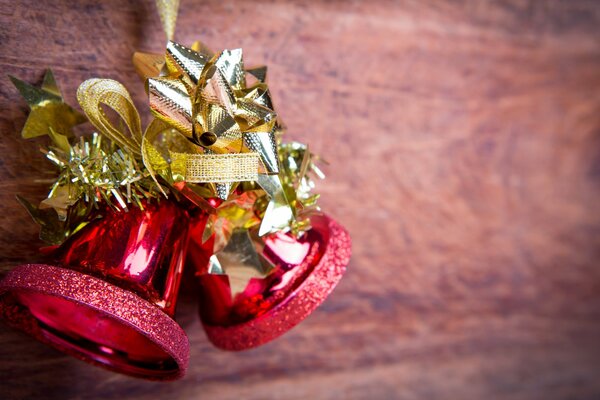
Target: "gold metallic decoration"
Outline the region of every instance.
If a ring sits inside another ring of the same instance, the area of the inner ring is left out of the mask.
[[[245,290],[250,280],[254,278],[265,278],[273,268],[266,262],[261,260],[256,250],[253,242],[249,234],[248,230],[237,228],[232,233],[227,245],[210,259],[211,264],[209,268],[209,273],[228,274],[232,298]]]
[[[156,0],[156,5],[163,27],[166,36],[169,41],[173,39],[175,30],[177,16],[179,5],[179,0]]]
[[[50,146],[41,150],[60,172],[47,197],[36,207],[23,198],[18,198],[41,228],[40,237],[49,244],[59,244],[98,215],[99,204],[103,203],[117,210],[127,210],[130,204],[142,207],[142,200],[157,197],[163,188],[152,180],[151,175],[140,161],[140,138],[139,117],[126,90],[116,82],[89,81],[83,87],[80,97],[88,115],[106,137],[96,134],[74,138],[72,131],[73,126],[86,121],[86,117],[64,103],[52,72],[47,70],[41,89],[34,87],[11,76],[12,81],[26,99],[31,108],[31,112],[23,130],[23,136],[28,138],[47,134],[51,141]],[[125,135],[111,125],[107,116],[102,108],[103,104],[113,108],[131,128],[133,135]],[[112,142],[108,139],[117,139]]]
[[[267,68],[263,66],[245,68],[241,48],[214,53],[199,41],[188,47],[173,42],[178,1],[158,0],[157,5],[168,41],[165,54],[136,53],[132,59],[137,72],[146,82],[150,109],[155,117],[143,132],[139,114],[127,90],[117,81],[106,79],[91,79],[81,84],[76,94],[85,115],[98,131],[90,137],[73,140],[71,132],[73,126],[84,121],[85,117],[64,103],[51,72],[47,73],[41,89],[11,78],[33,109],[22,134],[26,137],[48,134],[53,145],[43,152],[59,169],[59,175],[47,198],[37,208],[21,199],[31,215],[42,225],[43,237],[54,243],[59,243],[87,222],[102,202],[118,210],[127,210],[131,203],[143,208],[143,200],[167,195],[175,189],[177,199],[186,198],[207,212],[208,220],[202,239],[214,238],[214,256],[211,260],[211,273],[226,273],[243,287],[251,277],[264,277],[269,271],[268,263],[252,250],[257,238],[277,231],[288,231],[297,236],[310,228],[308,216],[318,210],[312,176],[323,177],[307,147],[299,143],[281,144],[283,125],[275,112],[266,80]]]
[[[40,232],[39,236],[42,241],[50,245],[58,245],[65,241],[68,237],[80,229],[94,218],[90,216],[91,206],[79,202],[68,208],[66,217],[59,217],[55,209],[50,207],[35,206],[22,197],[17,195],[17,199],[30,215],[40,228]]]
[[[207,209],[208,217],[201,241],[205,242],[212,238],[214,239],[212,249],[213,255],[210,259],[208,274],[228,274],[232,285],[232,292],[236,293],[244,289],[249,279],[266,276],[269,270],[267,262],[257,254],[254,244],[250,237],[249,230],[255,228],[261,223],[255,212],[256,200],[262,195],[258,191],[250,190],[238,195],[233,195],[226,201],[222,203],[216,208]],[[187,192],[186,197],[192,198]]]
[[[205,229],[203,233],[202,241],[206,242],[209,238],[214,237],[214,245],[213,250],[216,254],[223,249],[227,244],[232,234],[235,229],[253,229],[259,226],[261,221],[257,216],[255,210],[257,203],[261,196],[258,190],[248,190],[239,195],[235,194],[230,197],[230,199],[220,204],[217,208],[210,211]]]
[[[47,197],[37,208],[22,198],[18,198],[41,228],[40,238],[51,244],[59,244],[94,218],[94,210],[98,210],[100,203],[106,204],[116,210],[127,211],[130,203],[143,209],[142,200],[158,197],[156,186],[152,181],[147,170],[128,152],[121,149],[95,133],[90,137],[82,137],[72,146],[63,135],[56,134],[53,138],[54,146],[43,150],[46,156],[60,171]],[[54,141],[55,136],[61,144]]]
[[[210,60],[212,58],[212,54],[208,53],[200,53],[177,43],[172,41],[168,41],[166,49],[166,55],[165,57],[167,70],[173,75],[177,75],[186,79],[189,86],[193,85],[197,85],[201,77],[201,74],[205,66]]]
[[[174,173],[183,175],[186,182],[195,183],[221,183],[245,181],[256,181],[258,177],[258,154],[254,153],[228,154],[195,154],[179,153],[171,152],[171,168]]]
[[[147,198],[156,196],[156,192],[147,172],[139,162],[127,152],[120,149],[96,133],[89,138],[82,137],[74,145],[70,145],[68,152],[57,149],[44,150],[46,157],[60,169],[60,174],[51,189],[47,199],[43,201],[41,205],[53,207],[61,218],[71,206],[80,200],[88,204],[95,204],[101,201],[117,209],[128,210],[128,203],[133,203],[142,208],[141,200]]]
[[[192,111],[192,106],[186,86],[177,78],[149,78],[147,82],[150,109],[154,112],[155,117],[172,126],[183,134],[188,138],[192,138],[192,127],[191,123]]]
[[[152,77],[159,76],[164,66],[165,62],[165,57],[160,54],[156,54],[139,52],[135,52],[132,58],[133,65],[138,75],[145,82],[147,78]]]
[[[198,170],[207,171],[201,164],[214,165],[214,154],[227,154],[231,164],[212,170],[217,172],[215,176],[198,178],[196,182],[210,182],[215,184],[216,195],[224,200],[229,196],[231,185],[243,179],[232,180],[234,163],[244,164],[244,154],[255,153],[259,155],[258,175],[255,180],[267,193],[271,199],[260,230],[261,235],[288,227],[295,216],[290,206],[279,178],[279,164],[275,133],[279,128],[266,83],[266,68],[260,67],[245,71],[241,49],[225,50],[217,55],[207,52],[200,52],[169,41],[166,52],[166,76],[156,76],[147,80],[150,107],[157,118],[175,128],[202,150],[191,156],[176,155],[178,176],[191,177],[196,173],[181,170],[182,165]],[[255,78],[256,84],[247,87],[247,75]],[[196,167],[187,161],[183,162],[183,158],[196,161]],[[152,69],[139,66],[137,70],[148,71]],[[139,63],[153,58],[138,58]],[[200,45],[196,45],[197,49],[206,49]]]
[[[12,76],[9,77],[13,83],[27,102],[31,110],[22,132],[23,138],[31,138],[44,135],[51,135],[51,128],[56,133],[68,136],[71,136],[73,127],[86,121],[85,117],[65,103],[56,82],[52,72],[49,68],[45,74],[41,88],[35,87]]]
[[[250,190],[238,195],[234,195],[227,201],[222,203],[215,211],[209,215],[203,236],[203,241],[214,238],[213,255],[210,260],[208,274],[228,274],[232,297],[244,291],[251,279],[256,278],[265,278],[272,271],[273,265],[256,251],[255,237],[249,233],[259,226],[261,221],[256,215],[257,201],[264,196],[260,191]]]
[[[259,236],[263,236],[271,232],[286,229],[292,221],[294,217],[293,211],[289,204],[282,187],[280,179],[278,175],[271,175],[259,174],[258,183],[270,196],[270,201],[265,212],[259,231]]]
[[[154,181],[157,187],[163,195],[167,196],[166,192],[158,181],[157,174],[166,177],[170,175],[170,170],[168,165],[152,143],[159,134],[169,128],[159,121],[153,121],[148,127],[146,132],[142,133],[140,118],[137,110],[128,92],[123,85],[116,81],[108,79],[89,79],[80,85],[77,92],[77,97],[82,109],[99,132],[128,152],[133,158],[140,159],[148,171],[150,176]],[[120,125],[110,119],[104,108],[112,109],[120,119]]]
[[[228,199],[231,193],[233,185],[233,182],[215,182],[217,183],[213,183],[214,187],[214,191],[217,197],[221,199]]]
[[[142,133],[140,118],[136,108],[127,90],[119,82],[108,79],[89,79],[80,85],[77,92],[77,98],[83,110],[94,126],[98,129],[100,133],[106,136],[115,143],[131,152],[133,155],[141,156]],[[123,129],[115,127],[114,122],[110,120],[105,111],[104,106],[113,110],[121,119],[125,126],[129,130],[129,134],[123,132]]]
[[[279,166],[277,152],[277,146],[274,135],[269,132],[246,132],[244,135],[244,143],[247,148],[252,151],[262,155],[261,160],[262,160],[260,172],[263,174],[277,174],[279,171]]]
[[[279,147],[280,162],[282,169],[279,175],[287,198],[290,202],[291,207],[294,211],[295,217],[290,226],[291,233],[298,236],[310,228],[309,218],[311,214],[320,211],[317,202],[320,195],[312,193],[315,186],[314,178],[324,179],[325,175],[315,163],[319,159],[309,151],[308,146],[297,142],[291,143],[282,143]]]

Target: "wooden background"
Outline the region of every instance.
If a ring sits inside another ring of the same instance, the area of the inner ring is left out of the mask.
[[[113,374],[68,358],[0,324],[0,398],[178,399],[600,399],[600,4],[595,1],[281,1],[183,0],[176,38],[185,44],[200,38],[215,49],[243,47],[249,63],[268,63],[276,105],[290,129],[289,137],[307,142],[330,161],[327,180],[320,186],[323,207],[345,224],[354,238],[354,255],[346,277],[325,304],[297,328],[272,344],[239,354],[221,352],[208,344],[196,317],[192,289],[186,288],[177,317],[191,338],[191,367],[185,380],[170,384],[150,383]],[[12,74],[31,82],[40,82],[45,68],[51,65],[69,103],[74,104],[77,84],[90,77],[117,78],[131,90],[140,110],[145,106],[144,91],[129,60],[134,50],[161,51],[164,41],[152,1],[117,0],[101,1],[0,1],[0,216],[0,268],[5,271],[22,262],[36,260],[37,229],[13,198],[17,192],[35,201],[45,195],[48,164],[38,152],[38,143],[27,143],[19,137],[28,109],[5,75]]]

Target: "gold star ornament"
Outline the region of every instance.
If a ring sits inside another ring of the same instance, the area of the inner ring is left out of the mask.
[[[72,136],[72,128],[77,125],[87,121],[83,115],[64,102],[60,91],[56,83],[52,71],[48,69],[45,74],[43,81],[42,86],[38,88],[16,78],[10,75],[10,79],[29,105],[31,111],[25,124],[22,131],[23,138],[32,138],[45,135],[54,136],[58,134],[66,136]]]

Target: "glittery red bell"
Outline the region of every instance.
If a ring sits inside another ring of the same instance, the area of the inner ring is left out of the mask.
[[[205,252],[207,245],[201,243],[204,220],[192,227],[188,258],[195,266],[199,282],[200,300],[200,316],[209,339],[217,347],[228,350],[242,350],[258,346],[273,340],[295,326],[315,310],[331,292],[342,277],[350,258],[351,244],[349,235],[343,227],[326,215],[316,215],[311,218],[312,228],[299,239],[280,233],[267,237],[260,253],[274,268],[264,277],[244,280],[243,289],[239,290],[239,282],[226,273],[212,273],[207,270],[210,253]]]
[[[127,212],[108,212],[106,216],[91,222],[57,249],[58,266],[48,265],[22,265],[11,271],[0,283],[0,313],[12,325],[32,335],[39,340],[80,359],[121,373],[154,380],[169,380],[181,377],[187,368],[189,345],[187,336],[173,318],[187,244],[187,213],[170,202],[164,200],[158,204],[146,204],[144,210],[134,207]]]

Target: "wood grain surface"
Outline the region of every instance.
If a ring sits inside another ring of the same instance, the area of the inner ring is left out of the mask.
[[[184,44],[200,38],[215,49],[243,47],[249,63],[268,63],[276,106],[290,129],[289,138],[307,142],[330,162],[327,180],[320,185],[323,208],[341,221],[352,234],[355,251],[346,277],[322,307],[295,329],[271,344],[243,353],[225,353],[210,346],[196,317],[193,287],[186,285],[177,318],[188,333],[192,346],[190,369],[184,380],[169,384],[151,383],[110,373],[72,359],[0,324],[0,398],[5,399],[468,399],[599,399],[600,387],[600,4],[595,1],[288,1],[182,0],[176,39]],[[90,77],[116,78],[128,87],[140,109],[146,108],[144,90],[129,60],[135,50],[160,52],[165,42],[151,1],[117,0],[99,1],[1,1],[0,6],[0,268],[5,271],[20,263],[37,260],[37,229],[13,197],[18,193],[36,201],[46,193],[49,164],[37,150],[42,141],[25,142],[19,134],[29,110],[5,74],[39,84],[45,68],[52,66],[67,101],[74,105],[77,84]]]

